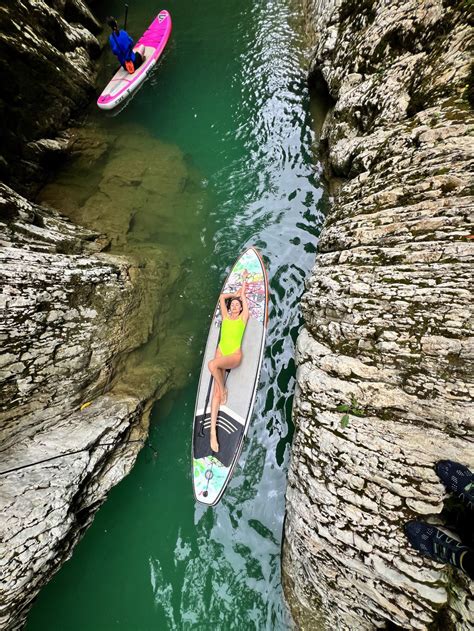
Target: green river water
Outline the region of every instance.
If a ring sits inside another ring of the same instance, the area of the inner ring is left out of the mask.
[[[173,20],[173,32],[164,57],[154,75],[124,109],[113,117],[92,107],[86,119],[104,133],[120,136],[129,170],[143,147],[159,166],[153,193],[141,193],[129,238],[139,248],[151,243],[173,258],[181,276],[176,291],[168,297],[170,311],[177,314],[169,326],[170,347],[187,346],[188,365],[184,387],[172,391],[154,405],[149,439],[159,456],[144,447],[131,474],[114,488],[71,558],[43,590],[29,615],[27,631],[63,631],[262,630],[291,629],[291,622],[282,597],[280,559],[286,480],[292,431],[291,410],[295,382],[294,343],[301,323],[298,306],[305,278],[314,263],[316,242],[323,219],[323,198],[315,152],[317,140],[305,75],[305,45],[300,3],[292,0],[167,1],[155,8],[144,0],[136,0],[130,7],[128,30],[136,39],[160,8],[169,9]],[[252,424],[237,469],[220,505],[208,510],[193,501],[190,457],[192,416],[202,354],[214,305],[229,266],[243,249],[252,244],[260,249],[267,264],[271,290],[268,341]],[[101,19],[108,13],[123,14],[123,6],[109,0],[96,7]],[[111,75],[115,63],[107,53],[101,60],[104,77]],[[89,187],[88,195],[98,186],[95,171],[80,177]],[[104,170],[120,159],[108,153],[102,158]],[[183,169],[188,171],[183,185],[175,185]]]

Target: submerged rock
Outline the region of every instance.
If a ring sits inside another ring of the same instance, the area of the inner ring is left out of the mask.
[[[150,337],[156,310],[149,299],[160,300],[170,283],[170,271],[166,263],[157,264],[151,260],[137,264],[127,258],[101,252],[107,240],[97,232],[74,226],[57,214],[30,203],[2,184],[0,189],[2,272],[2,341],[0,443],[2,454],[0,477],[0,525],[2,569],[0,627],[11,629],[20,625],[38,589],[67,557],[110,488],[122,478],[131,467],[147,435],[149,405],[155,392],[167,390],[173,379],[171,364],[160,361],[159,367],[147,366],[153,378],[128,381],[128,388],[121,382],[116,360],[144,344]]]
[[[95,124],[70,130],[70,161],[57,174],[54,179],[39,192],[38,200],[41,204],[60,209],[74,222],[96,230],[99,226],[109,237],[114,251],[135,250],[146,246],[164,250],[174,259],[176,252],[175,243],[179,240],[197,239],[197,232],[200,225],[198,209],[202,200],[202,189],[199,176],[177,147],[153,138],[139,125],[114,125],[111,132]],[[183,216],[183,222],[176,222],[176,216]],[[185,212],[191,207],[194,212]]]
[[[117,134],[108,134],[93,126],[70,132],[70,160],[38,197],[47,206],[31,203],[6,186],[0,184],[0,250],[4,262],[2,270],[2,333],[0,443],[2,462],[0,469],[0,532],[3,580],[0,585],[0,628],[20,628],[37,592],[68,557],[112,487],[129,472],[147,437],[149,411],[154,400],[181,383],[189,371],[192,355],[180,308],[170,309],[170,296],[179,282],[184,294],[188,287],[180,281],[186,262],[176,256],[176,240],[186,240],[190,252],[200,236],[184,209],[203,209],[203,194],[198,175],[175,147],[150,139],[140,127],[126,128],[117,125]],[[53,207],[61,208],[75,223],[58,213]],[[175,221],[178,211],[184,220]]]
[[[293,416],[296,427],[289,478],[283,564],[286,592],[299,629],[377,629],[389,624],[405,629],[470,629],[474,623],[473,583],[452,568],[427,560],[410,548],[403,532],[403,523],[414,518],[449,521],[449,514],[442,514],[445,491],[433,468],[439,458],[455,459],[474,468],[472,403],[473,345],[472,316],[473,259],[471,239],[473,199],[471,189],[473,115],[469,102],[469,42],[473,35],[463,12],[464,3],[431,2],[404,2],[308,0],[305,4],[314,39],[312,74],[335,101],[322,130],[327,175],[339,177],[340,187],[320,239],[318,255],[302,303],[305,324],[297,343],[297,387]]]

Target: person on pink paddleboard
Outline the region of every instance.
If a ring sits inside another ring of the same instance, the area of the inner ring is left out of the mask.
[[[144,46],[141,47],[141,50],[134,51],[133,49],[134,43],[127,31],[121,29],[119,30],[117,22],[114,17],[107,18],[107,23],[112,31],[109,37],[109,41],[112,51],[118,59],[121,66],[131,74],[132,74],[140,67],[144,60],[143,51],[144,53]]]

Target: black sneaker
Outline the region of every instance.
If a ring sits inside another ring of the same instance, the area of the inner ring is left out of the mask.
[[[431,524],[414,520],[407,523],[404,527],[405,532],[410,543],[416,550],[438,562],[449,563],[454,566],[465,571],[462,562],[465,555],[470,552],[470,549],[462,544]]]
[[[437,462],[436,467],[436,471],[447,490],[455,494],[467,504],[469,508],[474,509],[474,474],[464,465],[448,460],[442,460]]]

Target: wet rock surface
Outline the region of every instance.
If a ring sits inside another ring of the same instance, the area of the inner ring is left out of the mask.
[[[111,488],[128,473],[147,437],[149,411],[154,400],[181,383],[189,368],[191,349],[186,328],[180,327],[180,309],[171,310],[169,296],[182,288],[187,262],[176,257],[176,240],[200,240],[192,218],[177,224],[175,216],[187,207],[195,213],[205,210],[199,176],[177,148],[151,139],[138,125],[126,130],[108,117],[103,126],[96,122],[79,128],[70,120],[87,106],[95,95],[100,26],[83,0],[15,0],[0,6],[0,72],[2,79],[0,137],[0,296],[2,353],[0,363],[0,629],[20,629],[38,591],[69,556]]]
[[[95,70],[93,59],[100,54],[100,45],[97,36],[101,27],[83,0],[14,0],[0,6],[0,72],[2,79],[2,89],[0,99],[0,179],[22,193],[31,193],[44,177],[45,171],[61,159],[67,146],[67,141],[61,133],[73,115],[77,114],[89,101],[94,92]]]
[[[176,378],[171,363],[162,357],[153,363],[140,362],[138,375],[132,367],[125,372],[121,363],[154,335],[157,307],[174,278],[168,264],[149,257],[136,260],[101,251],[109,241],[104,235],[72,224],[58,214],[29,202],[2,184],[0,188],[2,273],[2,351],[0,377],[2,392],[0,424],[0,538],[1,542],[0,627],[9,629],[21,626],[30,604],[39,588],[68,556],[110,488],[129,471],[147,435],[149,409],[153,397],[167,390]]]
[[[127,127],[109,123],[103,127],[95,123],[61,132],[60,140],[35,140],[39,156],[44,147],[61,153],[62,167],[32,203],[4,184],[0,184],[1,326],[2,355],[0,361],[1,412],[0,416],[0,629],[20,629],[38,591],[69,556],[111,488],[129,472],[147,438],[149,411],[154,400],[181,383],[188,372],[192,353],[185,327],[180,327],[180,309],[171,311],[169,297],[175,291],[183,291],[183,310],[187,309],[182,277],[187,263],[176,255],[176,241],[184,240],[190,245],[200,237],[192,218],[205,209],[201,178],[177,148],[150,138],[138,125]],[[190,219],[177,223],[175,217],[187,207]]]
[[[313,40],[312,76],[327,89],[334,102],[323,127],[326,173],[341,182],[321,237],[317,259],[302,302],[305,324],[297,343],[297,387],[293,416],[296,428],[289,479],[283,565],[286,593],[299,629],[377,629],[389,624],[405,629],[471,629],[474,623],[474,585],[460,572],[422,557],[407,544],[402,525],[415,517],[449,525],[449,517],[444,511],[445,491],[433,468],[438,458],[452,458],[474,468],[472,288],[473,284],[472,215],[472,111],[470,103],[469,48],[472,37],[464,2],[367,2],[308,0],[305,4]]]

